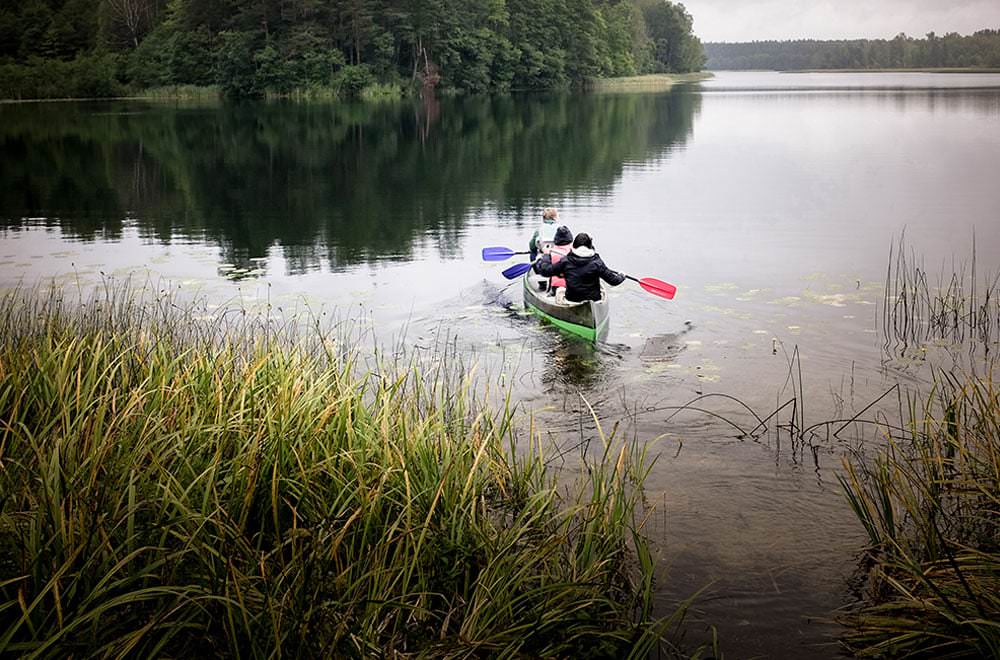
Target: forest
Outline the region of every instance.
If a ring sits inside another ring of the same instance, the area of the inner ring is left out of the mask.
[[[0,98],[113,97],[178,86],[213,87],[229,97],[320,95],[339,97],[394,95],[421,88],[473,93],[569,87],[597,78],[700,70],[705,60],[702,45],[693,32],[693,19],[682,4],[661,0],[96,0],[0,0]]]
[[[932,32],[922,39],[910,37],[902,33],[890,40],[881,39],[871,40],[866,39],[825,41],[817,40],[758,41],[742,43],[705,43],[704,48],[707,59],[706,68],[716,70],[902,69],[953,68],[967,68],[971,69],[1000,68],[1000,29],[984,29],[967,36],[954,33],[939,36]]]

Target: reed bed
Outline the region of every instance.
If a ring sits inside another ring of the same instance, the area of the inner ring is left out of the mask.
[[[852,651],[863,657],[1000,658],[1000,392],[991,377],[960,379],[948,374],[939,375],[932,395],[920,402],[911,400],[908,433],[891,433],[889,442],[873,459],[848,462],[841,482],[853,510],[867,532],[870,542],[863,565],[864,582],[859,606],[844,619],[851,629],[844,640]]]
[[[935,341],[955,345],[972,344],[988,352],[995,349],[1000,339],[1000,272],[980,278],[977,269],[975,244],[969,262],[952,269],[951,274],[933,279],[912,252],[908,255],[904,239],[890,251],[881,319],[881,330],[887,346],[919,347]]]
[[[15,292],[0,299],[0,656],[53,657],[495,657],[643,657],[655,649],[665,650],[684,610],[655,621],[652,616],[653,560],[641,531],[642,485],[651,464],[638,442],[600,435],[604,450],[586,461],[573,486],[546,468],[542,442],[520,430],[511,404],[494,410],[476,400],[468,370],[437,362],[428,370],[397,354],[364,358],[336,327],[291,337],[267,318],[221,309],[210,319],[162,291],[139,297],[125,287],[108,287],[81,305],[57,293]]]

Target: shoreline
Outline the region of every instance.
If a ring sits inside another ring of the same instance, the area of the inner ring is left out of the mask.
[[[867,69],[817,69],[795,70],[782,70],[781,73],[820,73],[824,72],[835,73],[928,73],[955,74],[986,73],[1000,73],[1000,68],[973,68],[951,67],[922,67],[920,68],[889,68]]]
[[[0,106],[7,105],[38,103],[93,102],[108,101],[158,101],[165,102],[188,101],[207,101],[216,102],[222,100],[223,96],[217,86],[196,87],[192,86],[178,86],[152,89],[142,93],[127,94],[122,96],[94,97],[64,97],[56,98],[0,99]],[[679,83],[700,82],[714,77],[714,72],[702,71],[685,74],[646,74],[626,77],[593,79],[584,82],[580,89],[588,91],[666,90]],[[307,95],[291,95],[282,97],[266,98],[259,100],[279,100],[290,99],[313,100]],[[519,92],[504,92],[508,94]],[[326,100],[325,96],[319,98]]]
[[[0,105],[9,105],[39,103],[94,102],[115,101],[221,101],[222,95],[217,86],[196,87],[192,86],[177,86],[179,87],[157,88],[143,94],[128,94],[120,96],[94,97],[70,97],[14,99],[0,98]],[[165,93],[164,90],[174,89],[175,93]]]
[[[827,69],[724,69],[706,70],[706,72],[771,72],[795,74],[806,73],[931,73],[954,74],[973,74],[980,73],[995,74],[1000,73],[1000,68],[978,68],[944,67],[938,68],[928,67],[920,68],[849,68]]]
[[[715,74],[706,70],[698,72],[679,74],[660,73],[612,78],[599,78],[588,81],[584,88],[589,91],[642,91],[670,89],[675,84],[684,83],[699,82],[713,78]]]

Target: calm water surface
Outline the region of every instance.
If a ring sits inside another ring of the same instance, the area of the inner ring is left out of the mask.
[[[705,639],[705,624],[715,624],[728,657],[836,657],[834,610],[850,601],[849,581],[863,538],[835,481],[842,457],[860,438],[819,439],[804,446],[774,432],[752,441],[717,416],[675,408],[703,395],[730,394],[763,416],[800,391],[806,424],[853,415],[898,381],[911,390],[925,384],[932,363],[883,350],[877,323],[889,248],[902,237],[933,273],[968,259],[975,239],[979,269],[996,271],[1000,260],[1000,75],[721,73],[710,81],[665,93],[533,96],[377,106],[297,105],[190,106],[128,102],[0,106],[0,288],[52,278],[65,286],[87,288],[107,277],[164,278],[219,305],[269,303],[281,308],[363,309],[384,339],[400,335],[420,349],[448,337],[485,364],[502,365],[525,409],[536,413],[554,443],[571,448],[592,433],[581,394],[610,426],[619,419],[660,455],[648,483],[648,501],[657,508],[648,526],[661,558],[661,602],[664,608],[708,585],[688,625],[690,640]],[[520,290],[500,277],[505,264],[482,264],[480,247],[500,244],[522,250],[543,206],[556,206],[572,231],[588,231],[610,267],[675,283],[679,296],[668,303],[627,284],[611,291],[612,323],[607,342],[593,350],[543,327],[521,310]],[[712,396],[695,404],[748,431],[757,420],[732,399]],[[560,464],[571,474],[576,449]]]

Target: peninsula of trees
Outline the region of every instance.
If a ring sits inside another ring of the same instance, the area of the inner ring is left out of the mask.
[[[419,85],[471,92],[558,88],[583,83],[589,79],[661,72],[699,71],[705,61],[702,46],[692,30],[692,18],[682,4],[655,0],[0,0],[0,98],[107,97],[172,85],[217,86],[229,96],[256,96],[324,92],[347,97],[375,87],[392,92]]]
[[[931,69],[935,68],[990,69],[1000,68],[1000,29],[984,29],[966,37],[953,32],[940,37],[931,31],[921,40],[901,33],[891,40],[880,39],[836,40],[831,41],[813,40],[757,41],[742,43],[706,43],[704,48],[707,59],[706,68],[714,70],[751,70],[874,69]]]

